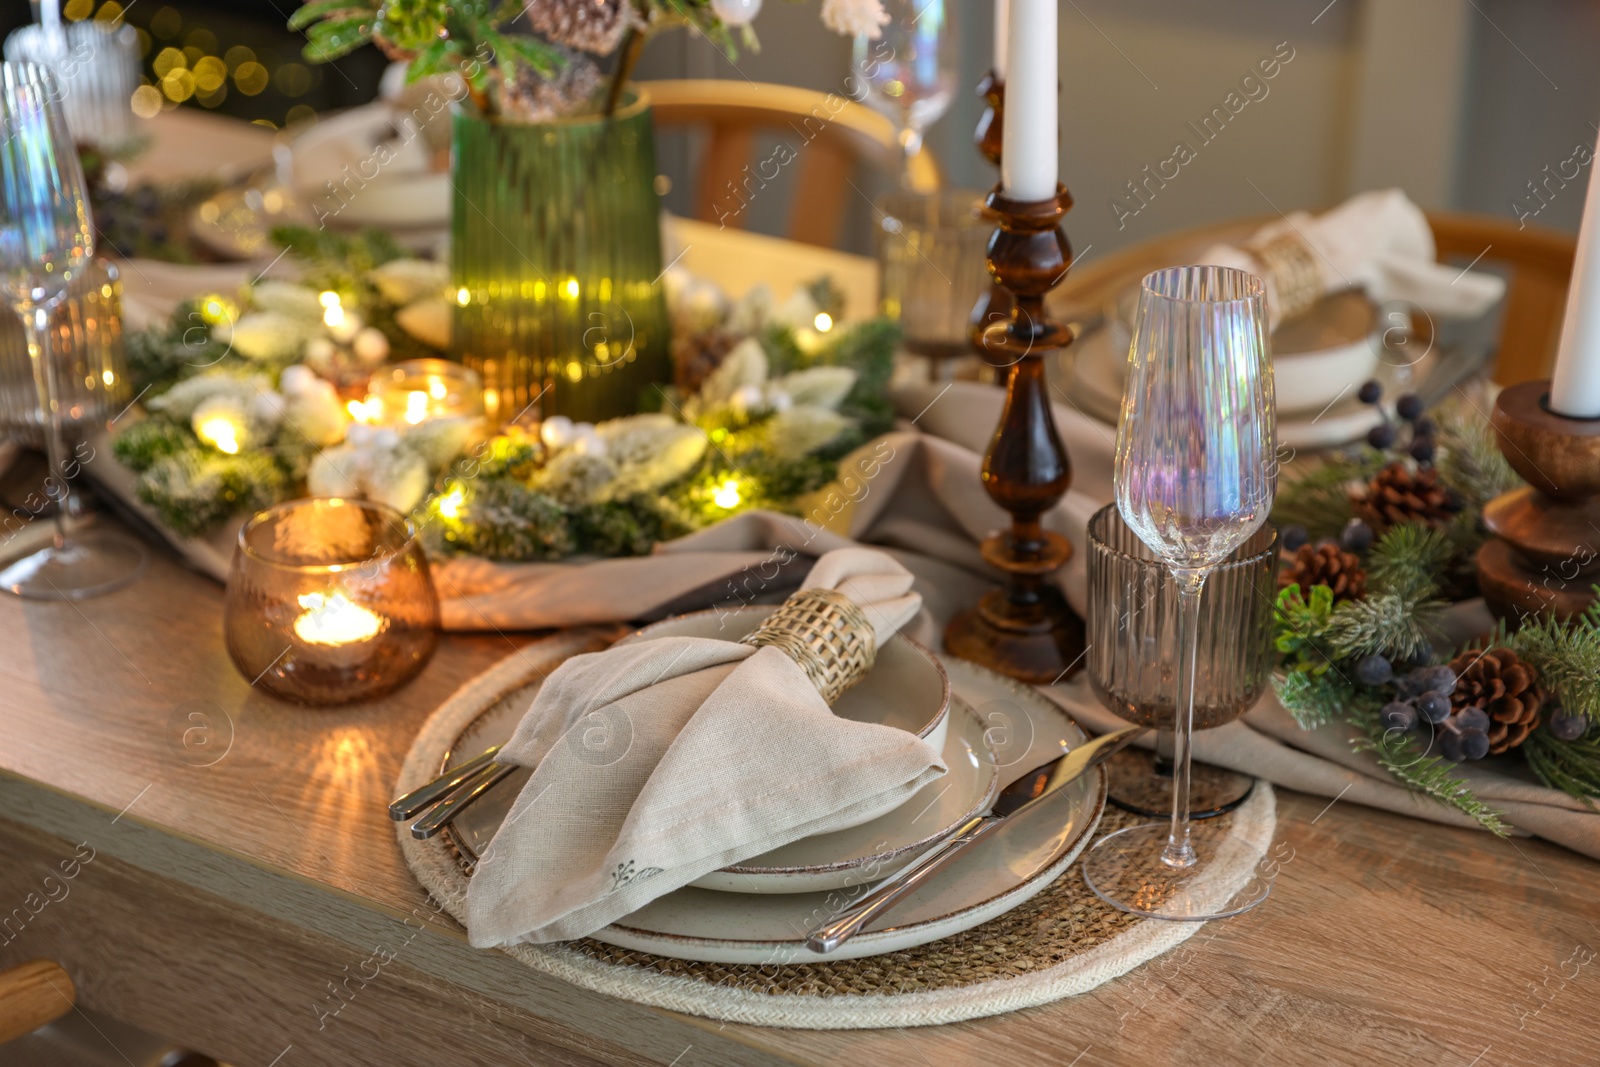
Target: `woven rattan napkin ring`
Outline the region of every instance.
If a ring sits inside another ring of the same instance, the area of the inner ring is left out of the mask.
[[[844,594],[831,589],[811,588],[793,594],[756,629],[739,642],[757,647],[774,646],[799,665],[830,707],[848,689],[862,679],[874,664],[877,649],[874,629],[859,606]]]
[[[1253,256],[1273,283],[1274,293],[1279,303],[1280,321],[1287,321],[1307,312],[1319,301],[1321,293],[1321,277],[1313,252],[1305,240],[1294,234],[1281,234],[1264,241],[1252,241],[1245,244],[1243,249]]]

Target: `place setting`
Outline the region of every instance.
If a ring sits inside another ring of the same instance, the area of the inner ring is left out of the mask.
[[[1600,183],[1590,184],[1579,238],[1512,256],[1515,226],[1481,227],[1401,188],[1346,187],[1332,200],[1079,252],[1065,173],[1104,201],[1100,171],[1064,171],[1063,8],[1054,0],[1000,0],[978,20],[993,40],[959,165],[937,158],[939,120],[956,110],[972,13],[937,0],[820,0],[806,16],[851,63],[848,95],[728,78],[648,78],[647,45],[673,30],[720,64],[757,54],[760,0],[307,3],[286,17],[294,58],[226,42],[173,7],[142,21],[97,3],[42,4],[0,63],[0,264],[13,316],[0,330],[0,499],[10,507],[0,585],[20,645],[18,743],[0,767],[25,849],[94,821],[96,899],[214,915],[189,951],[285,1004],[326,983],[315,1017],[216,1049],[250,1063],[269,1045],[351,1063],[384,1031],[426,1056],[490,1057],[452,992],[572,1046],[603,1032],[602,1058],[672,1059],[631,1031],[632,1020],[790,1063],[781,1031],[895,1031],[937,1060],[959,1039],[1092,1019],[1198,959],[1230,1019],[1291,968],[1400,1034],[1422,1024],[1367,997],[1366,956],[1330,956],[1320,919],[1383,931],[1452,918],[1408,909],[1446,868],[1481,897],[1527,848],[1577,864],[1600,859],[1600,452]],[[230,93],[256,108],[345,74],[361,103],[339,110],[289,104],[182,188],[141,177],[153,144],[203,153]],[[352,976],[348,946],[390,936],[407,907],[404,968]],[[1155,1063],[1174,1017],[1123,1008],[1114,1038]],[[1307,861],[1281,878],[1292,849],[1360,838],[1360,862]],[[41,921],[36,951],[83,969],[74,941]],[[299,940],[293,981],[259,967],[262,946]],[[85,624],[102,642],[62,679],[42,650],[83,647]],[[1575,914],[1515,883],[1543,930]],[[89,736],[79,709],[111,702],[121,720]],[[1564,257],[1559,300],[1526,273]],[[87,901],[96,947],[120,936]],[[64,984],[113,999],[124,980]],[[140,749],[160,712],[160,759]]]

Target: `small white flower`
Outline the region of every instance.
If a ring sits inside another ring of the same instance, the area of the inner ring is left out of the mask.
[[[318,292],[302,285],[273,280],[258,282],[250,291],[251,302],[258,311],[279,313],[308,323],[313,326],[321,321],[324,310],[320,302]]]
[[[815,406],[831,410],[836,409],[854,387],[858,376],[856,371],[847,367],[819,366],[791,373],[773,383],[776,388],[788,394],[795,406]]]
[[[264,391],[255,394],[250,400],[247,406],[247,413],[252,423],[262,427],[269,434],[279,426],[283,419],[286,407],[286,401],[283,395],[275,391]]]
[[[280,380],[285,396],[284,424],[319,448],[333,445],[344,439],[350,422],[347,412],[332,383],[312,374],[308,368],[297,365],[286,369]]]
[[[827,27],[842,35],[849,36],[861,36],[875,40],[881,36],[883,26],[891,20],[878,0],[823,0],[821,12],[822,20]]]
[[[598,457],[606,456],[608,449],[607,441],[597,433],[592,423],[583,423],[574,427],[574,437],[571,450],[582,455]]]
[[[742,416],[746,416],[764,409],[765,405],[764,395],[761,386],[753,384],[746,384],[739,387],[730,399],[730,405],[735,412]]]
[[[773,317],[774,321],[786,325],[795,330],[812,329],[821,309],[808,289],[804,287],[797,287],[786,301],[776,309]]]
[[[725,25],[735,27],[748,25],[760,12],[763,0],[711,0],[712,10]]]
[[[766,399],[767,407],[776,412],[786,412],[793,407],[794,401],[790,394],[779,387],[771,386],[768,391]]]
[[[538,477],[537,487],[569,507],[596,502],[617,475],[616,467],[605,457],[580,453],[574,449],[559,453],[543,470]]]
[[[275,361],[289,358],[297,354],[312,337],[317,327],[316,323],[275,311],[257,311],[244,315],[229,327],[225,324],[214,327],[213,333],[221,340],[230,343],[232,350],[248,359],[263,361]]]
[[[442,299],[425,299],[407,305],[395,313],[395,322],[411,336],[436,349],[444,350],[449,348],[451,340],[452,312],[449,303]]]
[[[394,305],[408,305],[427,298],[440,298],[446,291],[449,281],[448,269],[444,263],[415,259],[398,259],[385,264],[372,271],[369,277],[385,300]]]
[[[330,370],[333,366],[338,353],[337,346],[326,337],[318,336],[307,342],[303,351],[303,361],[311,367],[318,370]]]
[[[768,361],[764,350],[756,338],[746,338],[734,347],[724,358],[722,362],[706,379],[697,397],[697,410],[714,410],[729,404],[742,386],[751,385],[758,387],[764,385],[768,377]]]
[[[564,448],[573,441],[574,428],[571,419],[565,416],[556,415],[545,419],[541,423],[539,429],[540,440],[548,448],[555,450]]]
[[[352,350],[357,360],[364,366],[371,368],[381,364],[390,354],[390,345],[386,336],[379,330],[373,327],[366,327],[356,334],[352,343]]]
[[[783,458],[798,459],[817,451],[831,443],[852,424],[852,420],[827,409],[813,406],[797,405],[788,411],[777,414],[766,424],[767,439],[772,450]]]

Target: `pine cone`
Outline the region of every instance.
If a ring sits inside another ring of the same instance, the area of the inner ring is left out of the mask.
[[[531,0],[525,10],[531,29],[554,43],[596,55],[608,55],[616,50],[632,16],[632,5],[626,0]]]
[[[1357,514],[1380,536],[1393,526],[1411,522],[1437,527],[1446,523],[1460,509],[1459,502],[1448,488],[1440,483],[1437,470],[1432,467],[1414,469],[1401,462],[1392,462],[1380,470],[1367,487],[1364,495],[1354,502]]]
[[[1529,734],[1539,723],[1539,711],[1548,694],[1539,683],[1537,668],[1521,659],[1511,649],[1494,647],[1487,650],[1469,650],[1455,657],[1448,666],[1457,674],[1456,686],[1451,696],[1452,709],[1456,711],[1473,706],[1481,708],[1491,718],[1488,733],[1491,754],[1499,754],[1522,744]]]
[[[1326,585],[1332,590],[1335,601],[1360,599],[1364,596],[1366,576],[1359,557],[1342,549],[1334,542],[1325,542],[1317,546],[1303,545],[1296,553],[1290,565],[1281,572],[1279,582],[1281,588],[1297,583],[1304,592],[1316,585]]]
[[[696,395],[706,380],[720,365],[740,339],[737,335],[719,327],[675,337],[672,343],[672,353],[674,365],[674,383],[681,396],[688,397]]]

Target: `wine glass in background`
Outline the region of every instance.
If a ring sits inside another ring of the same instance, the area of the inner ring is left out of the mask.
[[[1146,276],[1141,289],[1117,440],[1114,477],[1118,510],[1126,524],[1167,567],[1177,586],[1177,664],[1175,694],[1173,806],[1169,822],[1138,825],[1106,836],[1085,856],[1084,875],[1094,892],[1121,910],[1158,919],[1198,921],[1238,914],[1265,899],[1271,885],[1253,875],[1261,854],[1220,820],[1191,824],[1189,791],[1202,589],[1210,573],[1253,536],[1267,520],[1276,486],[1274,388],[1267,337],[1263,283],[1245,272],[1214,266],[1171,267]]]
[[[959,45],[946,0],[883,0],[890,19],[877,40],[859,36],[855,39],[853,76],[861,85],[860,99],[896,123],[905,157],[901,185],[911,187],[910,160],[921,151],[925,130],[948,110],[956,92],[959,67]]]
[[[80,460],[67,454],[63,438],[64,420],[56,363],[51,354],[51,315],[77,277],[91,267],[93,232],[81,166],[59,109],[59,92],[53,78],[38,65],[0,63],[0,286],[22,324],[50,465],[44,491],[56,503],[54,544],[10,562],[0,574],[0,587],[19,595],[42,599],[81,598],[108,592],[133,580],[144,566],[144,551],[130,539],[104,530],[68,531],[66,520],[66,481],[76,475]]]

